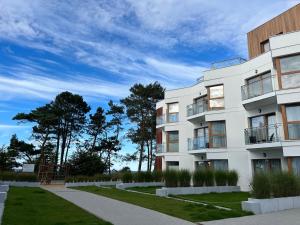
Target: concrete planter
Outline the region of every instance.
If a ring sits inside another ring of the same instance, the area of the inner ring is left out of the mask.
[[[121,183],[116,185],[116,188],[119,189],[124,189],[134,187],[144,187],[159,186],[163,186],[165,185],[164,182],[139,182],[135,183]]]
[[[300,208],[300,196],[297,196],[293,197],[287,197],[268,199],[253,199],[249,198],[248,201],[243,201],[242,204],[242,209],[245,211],[249,211],[254,213],[255,214],[262,214],[284,210],[298,208]]]
[[[217,193],[232,192],[238,192],[240,191],[240,187],[238,186],[213,186],[211,187],[168,187],[164,187],[161,189],[157,189],[156,191],[156,195],[160,196],[177,195],[181,195],[198,194],[213,193],[213,192]]]
[[[0,192],[0,203],[4,203],[7,197],[7,193],[5,192]]]
[[[34,182],[18,181],[0,181],[0,185],[6,185],[18,187],[40,187],[40,182]]]
[[[72,187],[89,186],[113,186],[121,182],[119,181],[104,181],[100,182],[71,182],[65,183],[65,187]]]
[[[9,185],[0,185],[0,192],[8,192],[9,188]]]
[[[1,224],[3,212],[4,210],[4,203],[0,203],[0,224]]]

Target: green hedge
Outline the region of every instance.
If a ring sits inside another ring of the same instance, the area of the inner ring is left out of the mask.
[[[264,198],[279,197],[286,197],[299,196],[300,194],[300,182],[299,177],[298,177],[291,173],[285,172],[281,172],[277,173],[270,174],[262,173],[258,173],[254,175],[251,185],[252,187],[252,193],[253,197],[260,199]]]
[[[105,181],[118,180],[120,179],[118,174],[110,174],[112,175],[106,174],[98,174],[94,176],[85,176],[81,175],[69,177],[64,180],[67,182],[94,182]]]
[[[19,173],[13,172],[0,172],[0,181],[23,181],[34,182],[38,181],[37,175],[33,173],[25,173],[17,172]]]

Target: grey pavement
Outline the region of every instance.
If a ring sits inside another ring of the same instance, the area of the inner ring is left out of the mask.
[[[300,225],[300,209],[293,209],[291,210],[287,210],[274,213],[250,216],[235,218],[221,220],[205,222],[201,222],[201,224],[206,225]]]
[[[82,191],[65,188],[62,186],[45,186],[43,188],[71,202],[85,210],[96,216],[112,223],[115,225],[196,225],[190,222],[160,213],[155,211],[130,204],[112,199],[90,193]]]

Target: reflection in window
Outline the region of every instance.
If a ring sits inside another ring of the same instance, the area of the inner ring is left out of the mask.
[[[300,139],[300,105],[288,105],[290,106],[286,106],[287,127],[288,129],[288,138],[291,139]]]
[[[293,55],[295,56],[291,56],[280,58],[279,61],[280,65],[281,81],[282,88],[292,88],[299,87],[300,81],[300,55]]]
[[[215,121],[210,123],[210,147],[213,148],[219,148],[226,147],[226,130],[225,121]]]
[[[167,137],[168,141],[167,144],[168,144],[167,148],[167,152],[178,152],[179,150],[179,132],[177,131],[168,131],[167,133]]]
[[[223,109],[224,107],[224,89],[223,85],[219,85],[217,86],[213,86],[208,88],[209,94],[209,108],[213,110],[216,109]]]

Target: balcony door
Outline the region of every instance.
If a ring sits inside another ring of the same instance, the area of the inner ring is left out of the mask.
[[[208,148],[209,138],[209,134],[208,127],[203,127],[201,128],[195,129],[195,138],[194,147],[198,147],[195,149],[204,148]]]
[[[250,122],[251,132],[249,139],[250,143],[259,143],[272,142],[276,141],[277,135],[276,122],[276,118],[274,113],[270,114],[264,115],[250,118]]]

